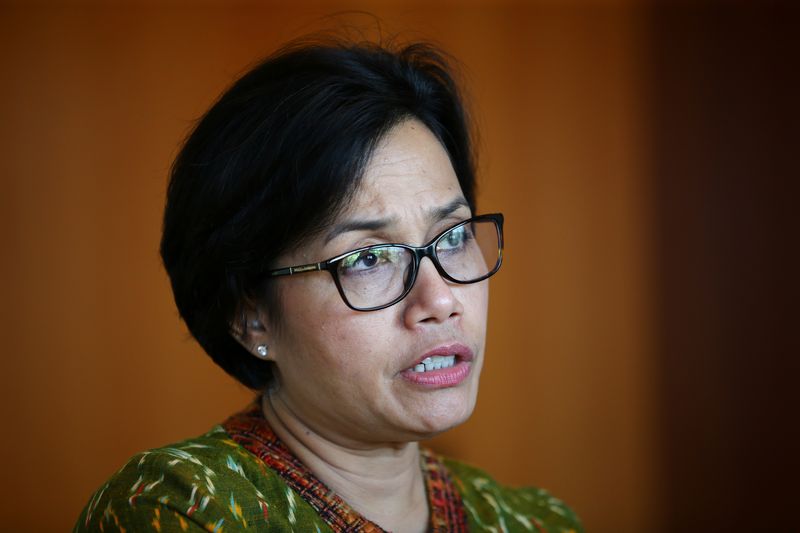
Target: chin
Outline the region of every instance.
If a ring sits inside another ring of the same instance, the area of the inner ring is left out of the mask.
[[[476,397],[473,393],[467,397],[451,398],[438,402],[417,417],[418,426],[415,428],[417,436],[417,440],[423,440],[432,438],[461,424],[468,420],[474,410]]]

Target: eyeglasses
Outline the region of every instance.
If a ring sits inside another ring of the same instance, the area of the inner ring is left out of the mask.
[[[503,241],[503,215],[498,213],[475,216],[446,229],[427,244],[419,247],[403,244],[383,244],[365,247],[350,251],[321,262],[270,270],[267,275],[274,277],[326,270],[330,272],[341,296],[347,306],[356,311],[375,311],[394,305],[404,298],[413,288],[422,258],[429,257],[442,278],[457,284],[471,284],[488,278],[498,271],[502,263]]]

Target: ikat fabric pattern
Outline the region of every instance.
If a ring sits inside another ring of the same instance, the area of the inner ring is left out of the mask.
[[[385,531],[355,511],[313,475],[285,446],[272,431],[261,414],[258,401],[204,435],[136,455],[92,495],[74,527],[74,533],[95,532],[123,533],[128,532],[206,532],[227,533],[249,531],[278,532],[326,532],[371,533]],[[583,529],[575,514],[562,502],[543,490],[534,488],[512,489],[500,486],[482,471],[455,461],[442,458],[423,448],[421,466],[425,476],[431,513],[429,532],[495,532],[582,533]]]
[[[279,474],[290,487],[303,496],[334,531],[380,532],[385,531],[358,513],[314,476],[279,439],[266,423],[258,404],[253,404],[246,410],[228,419],[222,426],[233,439]],[[467,532],[466,519],[461,499],[442,461],[424,449],[421,458],[421,468],[424,475],[431,513],[429,529],[433,533]]]

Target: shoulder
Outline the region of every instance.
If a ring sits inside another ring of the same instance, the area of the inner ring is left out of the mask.
[[[452,459],[443,458],[444,463],[460,490],[470,524],[472,530],[499,528],[500,530],[546,532],[552,533],[583,532],[583,527],[577,515],[563,502],[542,489],[532,487],[516,488],[507,487],[498,483],[483,470]]]
[[[273,519],[287,515],[295,499],[287,496],[286,485],[258,459],[231,439],[220,425],[204,435],[140,453],[134,456],[93,494],[80,516],[73,532],[96,531],[132,531],[147,530],[170,531],[223,531],[239,531],[270,518],[270,526],[279,526]]]

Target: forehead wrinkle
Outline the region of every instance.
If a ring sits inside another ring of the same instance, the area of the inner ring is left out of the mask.
[[[381,140],[366,164],[362,178],[354,196],[338,222],[345,225],[350,222],[379,221],[392,220],[394,226],[425,225],[443,218],[459,208],[461,202],[468,208],[446,151],[437,138],[421,123],[411,120],[395,128]]]
[[[429,172],[417,157],[412,156],[399,161],[386,162],[374,165],[364,177],[364,182],[372,182],[383,181],[390,185],[396,185],[403,181],[429,177]]]

